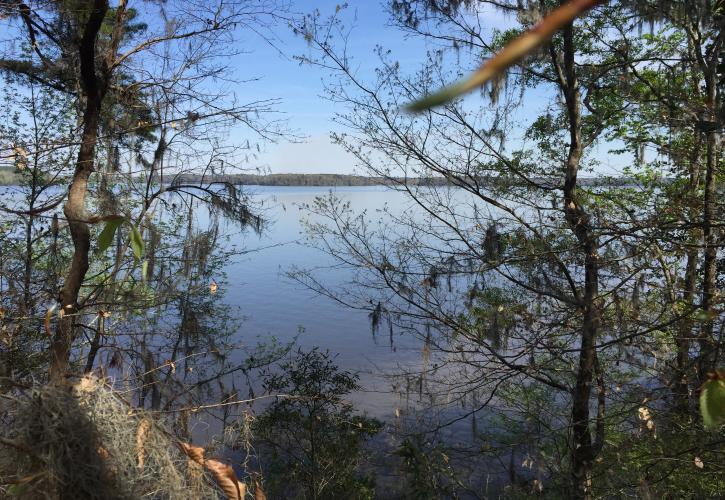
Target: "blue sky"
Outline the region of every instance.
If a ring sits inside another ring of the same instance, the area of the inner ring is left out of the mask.
[[[324,98],[324,79],[329,78],[329,72],[309,65],[300,65],[293,56],[308,53],[308,44],[288,28],[282,26],[275,30],[278,39],[274,48],[254,37],[247,38],[253,52],[233,62],[238,78],[260,77],[258,81],[243,84],[235,91],[242,102],[263,98],[281,98],[283,102],[277,107],[289,128],[303,136],[298,142],[281,142],[266,145],[253,166],[263,168],[275,173],[353,173],[355,159],[330,142],[329,133],[337,127],[333,122],[334,113],[345,111]],[[375,62],[374,49],[377,44],[396,49],[396,56],[414,68],[425,58],[425,47],[420,40],[404,40],[402,33],[388,25],[388,16],[382,4],[375,0],[351,0],[341,14],[345,24],[354,27],[348,48],[360,71],[373,71]],[[338,1],[298,1],[293,3],[293,10],[299,13],[309,13],[318,8],[323,18],[334,13]]]
[[[277,107],[289,128],[298,132],[303,137],[296,143],[282,141],[264,146],[255,159],[250,159],[249,168],[258,168],[270,173],[364,173],[355,170],[355,159],[329,140],[331,130],[341,130],[333,121],[333,116],[346,110],[324,98],[324,80],[330,77],[330,72],[310,65],[300,65],[293,56],[307,53],[309,48],[306,42],[285,26],[279,26],[275,32],[277,49],[253,36],[240,40],[240,47],[251,52],[230,62],[238,79],[260,78],[255,81],[239,85],[234,90],[241,101],[250,101],[267,98],[281,98],[283,102]],[[367,72],[372,76],[378,59],[373,50],[379,45],[386,49],[391,49],[403,72],[414,72],[426,60],[429,47],[420,37],[408,37],[390,24],[385,0],[349,0],[347,8],[341,14],[344,24],[352,29],[347,48],[358,74],[364,79]],[[327,0],[293,0],[292,10],[300,14],[309,13],[318,8],[323,19],[333,14],[339,2]],[[527,91],[525,110],[521,109],[520,119],[525,120],[537,115],[551,96],[542,89],[531,89]],[[505,29],[515,23],[500,12],[491,12],[478,17],[484,30]],[[615,174],[619,169],[624,159],[607,154],[607,147],[603,145],[594,155],[601,163],[600,173]],[[519,139],[509,138],[509,145]]]
[[[293,34],[288,28],[281,27],[276,30],[278,47],[283,53],[253,37],[247,38],[252,52],[231,63],[240,78],[260,77],[258,81],[243,84],[235,91],[242,101],[279,97],[284,99],[278,109],[286,119],[289,127],[305,136],[298,143],[282,142],[265,146],[252,167],[261,167],[275,173],[354,173],[355,159],[329,140],[330,131],[338,127],[333,121],[334,114],[345,110],[324,99],[324,79],[329,77],[329,71],[307,65],[301,65],[292,57],[309,51],[307,43],[300,37]],[[403,71],[415,71],[427,57],[427,47],[423,39],[408,37],[390,25],[385,3],[375,0],[348,0],[348,6],[341,14],[344,24],[353,28],[347,47],[358,73],[364,77],[366,71],[372,74],[377,60],[373,50],[379,45],[392,50]],[[318,8],[323,18],[334,13],[338,1],[297,0],[293,5],[293,10],[300,13],[309,13]],[[500,26],[503,19],[498,13],[490,19],[490,24]]]

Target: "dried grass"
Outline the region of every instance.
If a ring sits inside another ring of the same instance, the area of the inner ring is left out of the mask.
[[[149,498],[160,499],[219,498],[218,492],[206,477],[201,475],[170,435],[149,415],[132,409],[107,386],[95,378],[85,377],[71,387],[39,386],[0,403],[0,415],[3,426],[0,437],[0,497],[4,493],[14,498],[89,499],[130,499]]]

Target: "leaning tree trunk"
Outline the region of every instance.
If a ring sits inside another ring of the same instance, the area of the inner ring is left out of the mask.
[[[97,36],[108,8],[108,0],[95,0],[91,8],[78,47],[80,65],[81,101],[85,104],[82,119],[83,131],[75,169],[67,200],[63,209],[70,231],[74,250],[72,261],[59,296],[60,306],[60,318],[57,324],[51,347],[51,356],[49,376],[51,381],[58,382],[63,380],[68,370],[71,349],[75,334],[79,310],[79,293],[89,267],[90,231],[85,204],[89,178],[94,169],[95,153],[102,102],[107,89],[108,76],[100,77],[96,71],[96,48]]]

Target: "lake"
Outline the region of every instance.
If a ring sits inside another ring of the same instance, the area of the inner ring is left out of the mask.
[[[390,420],[405,403],[405,398],[393,392],[391,381],[385,376],[396,372],[399,365],[420,366],[423,347],[419,341],[394,331],[392,343],[386,328],[377,337],[373,336],[369,312],[348,308],[329,298],[321,296],[288,277],[287,273],[294,268],[314,270],[316,276],[326,285],[333,287],[344,283],[349,276],[349,271],[336,266],[333,258],[308,244],[301,219],[307,214],[299,207],[331,192],[349,202],[356,213],[367,209],[369,217],[377,217],[375,211],[386,205],[393,212],[409,209],[411,203],[403,194],[382,186],[330,187],[244,186],[245,192],[251,192],[256,202],[264,202],[263,215],[267,222],[259,235],[249,230],[242,231],[234,222],[221,222],[220,231],[228,237],[227,249],[233,248],[236,252],[224,265],[222,275],[213,277],[223,288],[215,299],[228,306],[232,317],[241,320],[234,344],[250,345],[273,337],[283,343],[295,341],[303,350],[317,346],[336,355],[336,362],[340,368],[358,373],[363,390],[351,397],[357,409],[380,419]],[[0,195],[3,202],[12,208],[21,209],[24,202],[24,192],[17,186],[0,186]],[[204,230],[208,222],[207,212],[201,205],[196,213],[199,229]],[[44,195],[49,199],[59,196],[63,188],[51,187]],[[243,353],[231,354],[231,358],[241,361]]]
[[[225,266],[228,284],[222,300],[239,311],[245,318],[239,333],[241,338],[274,337],[284,342],[297,338],[299,345],[305,348],[317,346],[337,355],[336,360],[341,369],[359,372],[363,391],[353,395],[353,401],[358,409],[378,418],[390,419],[403,402],[391,389],[391,384],[384,374],[394,372],[398,364],[420,363],[423,349],[419,342],[396,333],[391,347],[387,333],[373,337],[368,312],[350,309],[331,299],[320,295],[289,278],[286,273],[293,268],[314,269],[317,276],[327,285],[334,286],[346,281],[346,271],[339,269],[329,255],[306,244],[301,218],[306,216],[300,206],[332,191],[339,197],[350,202],[354,211],[365,210],[371,213],[385,204],[394,209],[406,206],[404,195],[383,187],[273,187],[253,186],[252,191],[269,206],[266,216],[270,222],[260,236],[236,231],[230,224],[227,228],[232,243],[252,253],[237,256]]]

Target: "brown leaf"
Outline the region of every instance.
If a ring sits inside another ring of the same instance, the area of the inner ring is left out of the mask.
[[[139,469],[143,469],[144,466],[146,453],[145,448],[145,443],[147,439],[151,426],[151,421],[147,418],[143,418],[139,424],[136,435],[136,444],[137,464]]]
[[[101,446],[99,446],[97,450],[98,455],[101,459],[105,460],[109,460],[112,458],[110,453],[105,447]]]
[[[219,486],[226,495],[228,500],[243,500],[246,494],[246,485],[238,480],[234,471],[230,465],[221,462],[217,460],[210,459],[205,461],[205,465],[215,478]]]
[[[99,445],[97,449],[97,453],[104,466],[102,470],[102,474],[106,480],[111,481],[115,480],[117,470],[112,460],[112,456],[108,450],[103,446]]]
[[[187,470],[186,470],[189,483],[191,487],[192,491],[199,491],[203,482],[203,466],[198,463],[189,457],[187,460]]]
[[[179,445],[184,453],[192,460],[198,464],[204,466],[204,449],[201,447],[194,446],[180,441]]]
[[[47,311],[45,315],[44,322],[45,331],[49,338],[53,337],[51,330],[50,324],[53,313],[56,307],[56,305],[52,305]]]

